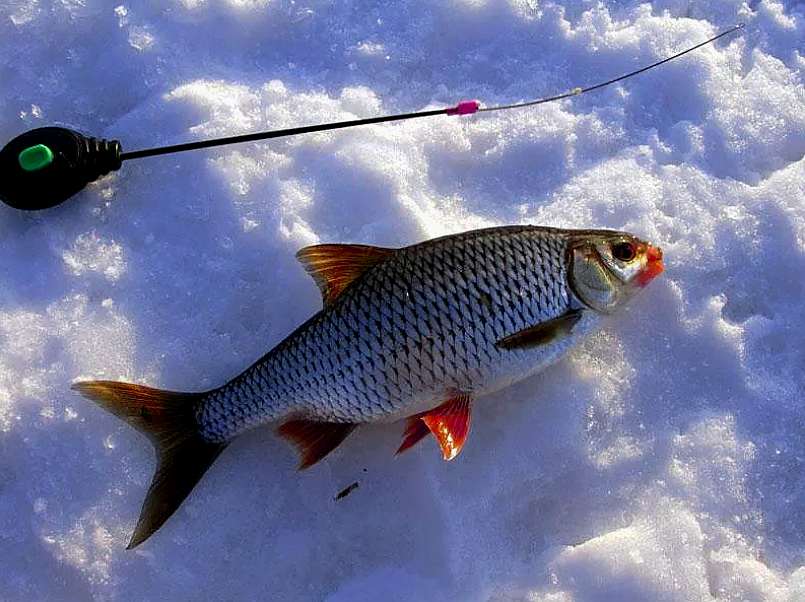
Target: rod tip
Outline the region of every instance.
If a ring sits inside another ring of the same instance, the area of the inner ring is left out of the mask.
[[[446,109],[445,112],[448,115],[463,115],[476,113],[480,107],[480,102],[473,100],[461,101],[456,106]]]

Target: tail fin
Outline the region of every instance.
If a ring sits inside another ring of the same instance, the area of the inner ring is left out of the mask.
[[[147,539],[172,515],[228,443],[209,443],[199,434],[194,411],[196,403],[203,394],[169,392],[138,385],[108,381],[90,381],[73,384],[72,388],[124,420],[148,436],[157,451],[157,469],[151,485],[146,496],[136,528],[127,549],[132,549]]]

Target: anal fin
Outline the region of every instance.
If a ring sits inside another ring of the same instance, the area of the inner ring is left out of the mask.
[[[277,434],[295,444],[303,456],[298,469],[305,469],[311,466],[323,458],[337,447],[354,429],[358,425],[351,423],[342,423],[320,422],[303,419],[293,419],[287,421],[277,428]]]

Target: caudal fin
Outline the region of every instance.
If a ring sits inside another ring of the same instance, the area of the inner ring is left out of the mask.
[[[133,384],[108,381],[90,381],[73,384],[72,388],[124,420],[148,436],[155,448],[157,455],[157,469],[145,499],[137,525],[127,549],[132,549],[147,539],[172,515],[227,444],[207,442],[199,433],[194,410],[196,403],[203,394],[169,392]]]

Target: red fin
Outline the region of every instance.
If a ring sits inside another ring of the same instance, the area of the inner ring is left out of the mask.
[[[227,444],[207,442],[199,433],[195,417],[195,404],[204,394],[169,392],[133,384],[104,381],[92,381],[73,384],[72,388],[124,420],[148,436],[155,448],[157,455],[157,470],[147,494],[133,536],[127,548],[131,549],[149,538],[176,510]]]
[[[363,272],[386,259],[395,250],[386,248],[363,245],[324,244],[306,247],[297,252],[296,256],[316,282],[322,294],[324,305],[333,302],[343,290],[359,277]]]
[[[277,434],[289,440],[297,446],[303,457],[299,469],[305,469],[316,463],[336,448],[349,434],[358,425],[350,423],[337,423],[319,422],[302,419],[297,420],[290,420],[278,427]]]
[[[455,458],[463,447],[469,430],[470,422],[470,408],[472,399],[470,395],[458,394],[435,408],[426,412],[409,417],[404,440],[397,452],[398,454],[410,448],[430,432],[435,436],[442,450],[444,459],[449,461]]]
[[[413,446],[430,433],[430,432],[427,426],[422,420],[422,414],[418,414],[408,418],[407,425],[404,435],[404,440],[396,452],[396,454],[400,454]]]
[[[427,412],[422,416],[422,420],[427,426],[436,438],[442,450],[444,459],[449,461],[455,458],[463,447],[469,430],[471,397],[467,395],[457,395],[436,408]]]

